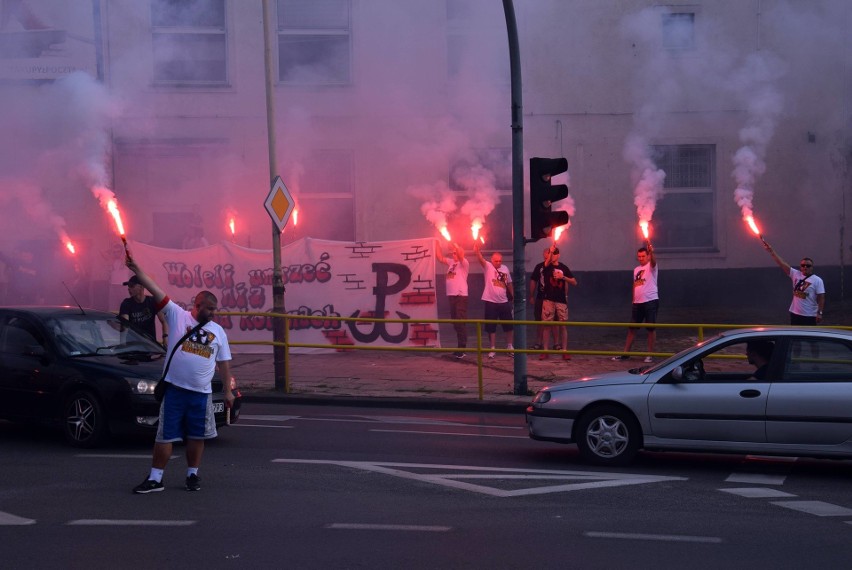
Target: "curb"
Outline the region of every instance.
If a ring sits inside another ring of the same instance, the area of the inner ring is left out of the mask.
[[[286,404],[301,405],[361,407],[435,410],[485,412],[523,414],[531,399],[503,402],[492,402],[466,399],[452,400],[400,398],[387,397],[327,396],[288,394],[266,391],[247,393],[242,390],[243,403]]]

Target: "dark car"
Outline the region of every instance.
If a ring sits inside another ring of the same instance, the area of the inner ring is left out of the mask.
[[[161,376],[167,354],[161,345],[127,322],[108,312],[68,307],[0,307],[0,418],[16,421],[37,421],[61,425],[68,442],[77,447],[97,447],[111,435],[156,432],[160,406],[154,396],[154,389]],[[232,410],[226,411],[221,380],[217,373],[213,381],[213,403],[217,427],[238,419],[241,400],[238,394]]]

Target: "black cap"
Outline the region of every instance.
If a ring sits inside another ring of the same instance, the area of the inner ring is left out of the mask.
[[[133,275],[127,281],[123,282],[123,285],[126,286],[141,285],[141,282],[138,277],[139,276]]]
[[[559,254],[560,252],[558,248],[554,246],[551,251],[553,255],[554,254]]]

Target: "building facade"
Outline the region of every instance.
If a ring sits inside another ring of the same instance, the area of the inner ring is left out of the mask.
[[[510,84],[505,19],[501,0],[269,0],[266,18],[261,0],[5,0],[0,30],[4,97],[37,98],[80,72],[92,77],[97,87],[65,88],[77,105],[47,102],[37,121],[73,123],[91,113],[90,122],[60,140],[66,149],[78,131],[93,139],[82,162],[102,162],[80,177],[54,172],[60,183],[49,184],[35,171],[30,178],[48,204],[62,215],[67,233],[95,249],[112,240],[111,230],[88,186],[101,183],[113,191],[125,211],[132,238],[163,247],[180,247],[199,237],[270,249],[273,229],[263,206],[270,180],[263,23],[272,33],[271,59],[277,170],[297,201],[298,221],[292,219],[281,237],[374,241],[439,235],[443,224],[467,250],[473,243],[471,224],[481,224],[486,250],[501,249],[512,263]],[[663,272],[662,297],[678,304],[784,301],[788,286],[742,218],[752,213],[768,241],[790,262],[813,256],[835,302],[846,298],[851,241],[846,232],[852,177],[852,42],[848,35],[852,6],[847,0],[733,0],[653,2],[649,0],[516,0],[523,86],[524,157],[567,157],[570,199],[554,207],[570,210],[572,222],[559,241],[564,260],[582,277],[578,299],[586,303],[624,302],[630,295],[625,279],[642,239],[637,222],[647,219]],[[527,270],[540,260],[544,240],[526,246]],[[104,280],[106,255],[92,255],[92,278]],[[36,137],[33,152],[47,149]]]

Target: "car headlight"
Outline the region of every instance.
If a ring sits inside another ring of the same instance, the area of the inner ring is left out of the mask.
[[[548,402],[551,398],[551,392],[547,390],[540,390],[535,396],[532,403],[535,404],[543,404]]]
[[[158,381],[148,379],[132,378],[126,377],[125,379],[129,384],[133,393],[138,394],[154,394],[154,389]]]

